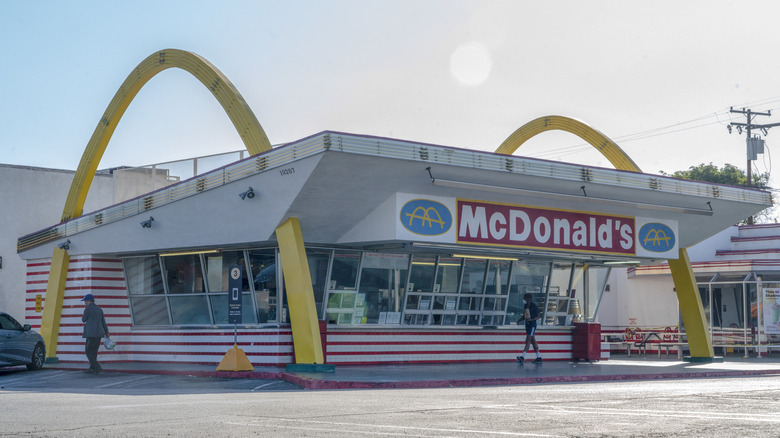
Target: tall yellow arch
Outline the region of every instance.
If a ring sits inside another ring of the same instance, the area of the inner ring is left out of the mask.
[[[693,270],[685,248],[680,248],[678,259],[668,261],[677,293],[681,314],[686,331],[691,357],[685,360],[707,362],[715,359],[711,336],[707,328],[707,323]],[[511,155],[527,140],[540,133],[550,130],[562,130],[577,135],[592,145],[610,161],[616,169],[641,172],[640,167],[616,144],[603,134],[591,127],[577,120],[562,116],[551,115],[538,118],[522,126],[513,133],[495,150],[498,153]]]
[[[96,171],[110,139],[119,121],[131,102],[143,86],[154,76],[164,70],[176,67],[184,70],[191,74],[210,90],[226,112],[242,139],[248,152],[253,155],[270,150],[272,147],[262,127],[249,106],[229,79],[206,59],[194,53],[175,49],[165,49],[148,56],[129,74],[109,104],[91,137],[81,159],[68,194],[62,216],[62,222],[81,216],[86,198]],[[70,258],[66,250],[54,247],[46,294],[46,299],[41,322],[41,333],[47,346],[47,357],[56,359],[56,351],[63,300]]]
[[[238,132],[250,154],[254,155],[271,149],[271,145],[262,127],[249,106],[229,79],[206,59],[192,52],[174,49],[165,49],[148,56],[129,74],[109,104],[93,134],[82,156],[67,198],[62,217],[63,222],[81,215],[86,197],[98,166],[116,126],[129,105],[143,86],[158,73],[169,68],[180,68],[191,74],[210,90],[226,112]]]
[[[616,169],[642,172],[636,164],[620,147],[602,133],[582,122],[565,116],[551,115],[538,118],[525,124],[508,137],[497,149],[497,153],[511,155],[525,142],[536,135],[549,130],[562,130],[576,135],[591,144],[611,162]]]

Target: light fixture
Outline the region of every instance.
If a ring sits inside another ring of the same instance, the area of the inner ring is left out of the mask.
[[[58,247],[59,248],[66,251],[70,249],[70,246],[71,242],[69,239],[57,245]]]
[[[160,256],[163,257],[189,255],[210,254],[220,252],[216,249],[211,250],[203,250],[183,251],[179,252],[161,253]]]
[[[469,258],[473,259],[496,260],[515,261],[520,260],[517,258],[506,257],[490,256],[477,255],[463,254],[452,254],[452,257]]]
[[[154,220],[154,219],[151,215],[148,220],[143,221],[140,223],[143,229],[144,228],[151,228],[152,224],[152,223]]]
[[[606,261],[602,263],[605,265],[637,265],[641,263],[639,260],[627,260],[625,261]]]
[[[247,198],[251,199],[255,197],[255,194],[253,188],[250,186],[247,191],[243,192],[239,194],[240,198],[243,200]]]

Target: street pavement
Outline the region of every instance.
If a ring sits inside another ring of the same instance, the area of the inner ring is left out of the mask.
[[[102,363],[104,373],[123,373],[177,375],[199,377],[281,380],[294,384],[304,389],[318,390],[333,389],[434,388],[540,384],[576,382],[597,382],[643,380],[709,378],[772,375],[780,375],[780,356],[744,358],[736,356],[726,356],[722,362],[704,363],[687,362],[676,358],[634,355],[630,357],[615,355],[609,360],[595,362],[547,361],[540,364],[529,362],[521,365],[516,362],[487,362],[469,363],[336,366],[334,371],[321,373],[288,371],[282,367],[256,367],[254,371],[229,372],[216,370],[216,365],[130,362]],[[45,364],[45,368],[65,370],[86,369],[86,363]]]

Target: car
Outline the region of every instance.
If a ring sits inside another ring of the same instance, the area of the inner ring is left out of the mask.
[[[43,337],[31,328],[29,324],[21,324],[8,314],[4,312],[0,312],[0,367],[26,365],[29,370],[38,370],[42,368],[45,361],[45,345]]]

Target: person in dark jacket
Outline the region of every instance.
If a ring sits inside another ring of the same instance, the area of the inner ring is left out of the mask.
[[[82,337],[86,339],[85,346],[85,353],[89,361],[90,366],[86,373],[91,374],[97,374],[101,372],[102,368],[97,360],[97,355],[103,336],[107,337],[109,333],[102,309],[96,305],[92,294],[86,294],[82,300],[85,304],[84,312],[81,320],[85,323]]]
[[[530,293],[526,293],[523,297],[525,302],[523,315],[517,322],[518,326],[521,322],[525,321],[526,338],[525,346],[523,352],[520,356],[517,356],[518,363],[522,365],[525,360],[525,355],[529,350],[530,346],[532,345],[537,357],[534,362],[541,364],[542,360],[540,352],[535,336],[537,326],[537,322],[541,317],[541,313],[539,308],[536,303],[533,302],[533,297]]]

